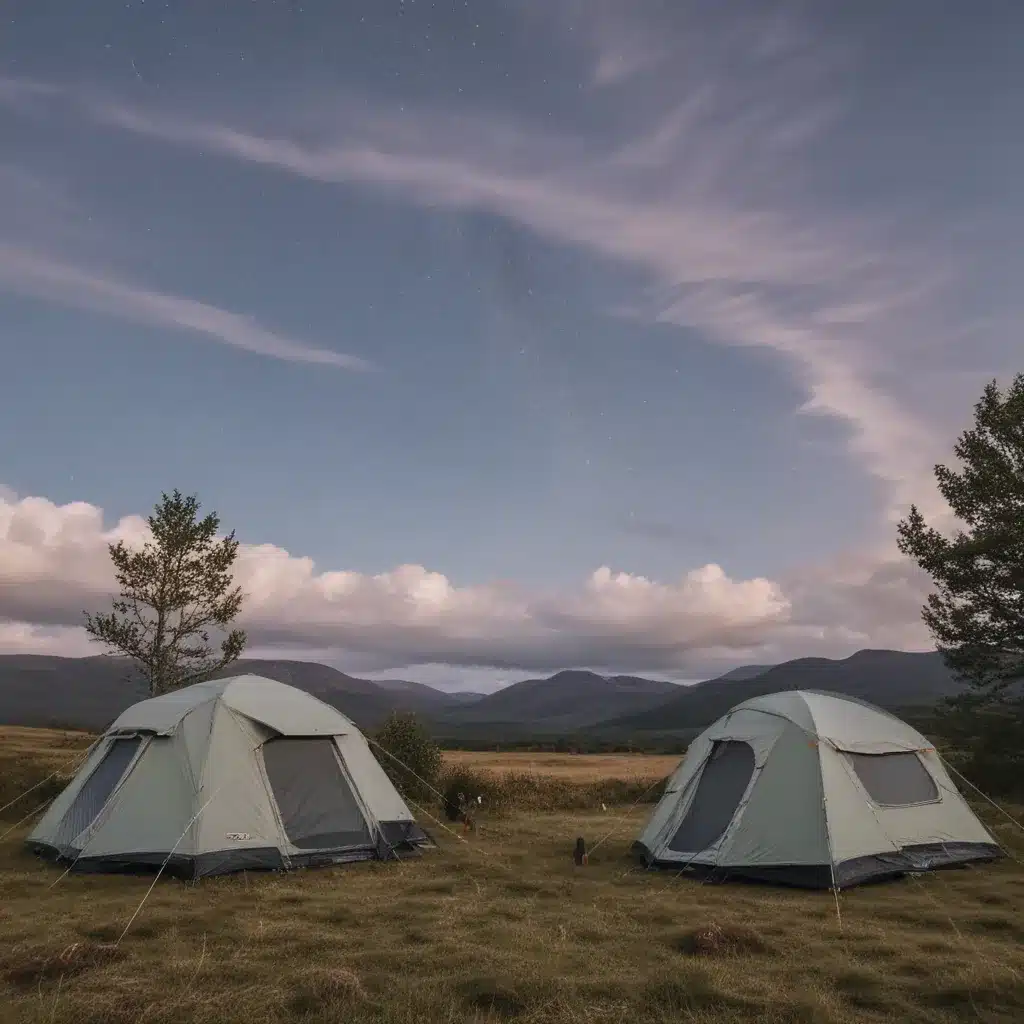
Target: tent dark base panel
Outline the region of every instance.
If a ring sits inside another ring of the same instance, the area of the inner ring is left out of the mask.
[[[285,858],[277,847],[228,849],[191,856],[154,852],[142,852],[123,855],[81,856],[74,850],[63,851],[49,844],[29,842],[28,848],[36,855],[60,865],[68,865],[70,870],[77,873],[153,874],[163,868],[163,874],[187,880],[251,870],[283,871],[348,863],[376,859],[404,858],[421,855],[421,847],[434,845],[429,835],[417,826],[404,822],[381,823],[382,836],[377,845],[334,850],[318,850]]]
[[[914,845],[895,852],[861,857],[838,863],[833,868],[830,864],[814,865],[743,866],[722,867],[652,858],[649,850],[640,843],[634,844],[633,852],[651,868],[673,869],[708,882],[742,881],[764,883],[810,889],[850,888],[858,885],[894,879],[912,873],[965,866],[969,864],[995,861],[1004,856],[1002,849],[995,844],[958,842]]]

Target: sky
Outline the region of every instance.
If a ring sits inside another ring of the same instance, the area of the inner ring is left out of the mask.
[[[913,501],[939,526],[945,521],[931,472],[967,425],[984,384],[1022,370],[1024,8],[1008,0],[968,4],[646,0],[365,0],[257,0],[244,4],[7,0],[0,54],[0,651],[88,655],[81,613],[110,605],[110,539],[145,540],[144,518],[165,490],[192,492],[243,542],[238,566],[251,653],[322,660],[348,671],[476,690],[571,666],[692,681],[740,665],[877,647],[928,649],[919,611],[929,583],[895,551],[895,524]]]

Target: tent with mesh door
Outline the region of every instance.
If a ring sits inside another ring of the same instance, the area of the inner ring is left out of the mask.
[[[252,674],[201,683],[141,702],[124,711],[94,746],[73,780],[55,800],[26,841],[38,853],[71,864],[74,870],[124,871],[154,867],[191,878],[256,868],[283,869],[409,854],[429,841],[376,759],[360,730],[336,709],[293,687]]]
[[[736,706],[692,742],[634,848],[649,865],[668,866],[716,878],[743,878],[817,888],[842,888],[885,877],[998,858],[1002,850],[955,788],[936,750],[920,733],[891,714],[855,698],[812,691],[790,691],[756,697]]]

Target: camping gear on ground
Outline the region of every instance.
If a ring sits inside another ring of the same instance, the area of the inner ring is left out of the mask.
[[[254,674],[203,682],[137,703],[120,715],[91,750],[82,767],[25,840],[30,849],[82,871],[124,871],[153,868],[192,878],[247,869],[285,869],[417,853],[429,840],[373,754],[361,731],[339,711],[297,688]]]
[[[913,728],[891,714],[856,698],[814,691],[788,691],[756,697],[737,705],[692,742],[633,849],[649,864],[696,872],[712,879],[741,878],[816,888],[841,888],[906,873],[996,859],[1003,851],[957,790],[932,744]]]
[[[464,795],[460,792],[455,792],[450,789],[444,796],[444,809],[446,818],[449,822],[456,823],[462,818],[462,808],[464,801]]]

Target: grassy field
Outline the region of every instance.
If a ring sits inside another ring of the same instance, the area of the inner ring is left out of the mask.
[[[610,778],[620,779],[665,777],[675,770],[681,759],[678,755],[605,754],[570,755],[558,753],[446,751],[444,757],[447,764],[468,766],[475,770],[493,773],[527,773],[579,782],[590,782]]]
[[[19,826],[0,845],[0,1021],[62,1024],[340,1022],[504,1021],[603,1024],[607,1022],[777,1022],[813,1024],[1024,1020],[1024,868],[1012,861],[855,890],[839,896],[840,924],[833,895],[740,885],[710,886],[632,867],[626,853],[648,808],[516,813],[485,818],[466,841],[425,819],[439,846],[415,862],[366,864],[285,875],[250,874],[187,884],[161,878],[143,904],[151,878],[65,875],[22,852]],[[49,734],[5,731],[0,739],[5,760],[19,744],[17,759],[41,772],[74,751],[76,741]],[[614,829],[585,869],[574,869],[569,854],[576,834],[594,843]],[[995,825],[1002,841],[1024,850],[1012,824]]]

